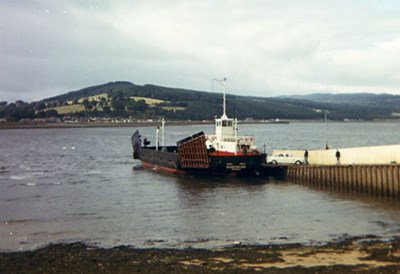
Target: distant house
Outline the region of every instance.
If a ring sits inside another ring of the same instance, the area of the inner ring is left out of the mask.
[[[29,118],[22,118],[24,119],[21,119],[20,118],[19,123],[31,123],[33,120]]]
[[[46,123],[46,119],[38,118],[36,118],[32,120],[32,122],[37,123]]]

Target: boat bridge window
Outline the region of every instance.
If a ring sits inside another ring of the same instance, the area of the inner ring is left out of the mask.
[[[222,121],[222,126],[225,127],[232,127],[233,124],[232,121],[228,121],[224,120],[226,121]]]

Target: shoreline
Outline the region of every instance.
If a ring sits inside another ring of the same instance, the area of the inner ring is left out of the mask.
[[[161,121],[157,121],[153,122],[141,122],[119,123],[103,123],[89,122],[67,123],[6,123],[0,124],[0,129],[16,129],[51,128],[96,128],[119,127],[141,127],[160,126]],[[166,121],[166,126],[174,126],[197,125],[214,125],[214,121]],[[287,124],[290,122],[261,122],[254,121],[250,122],[239,122],[239,124]]]
[[[177,249],[159,249],[155,248],[143,249],[126,246],[121,246],[110,248],[95,247],[81,242],[51,244],[33,251],[13,252],[0,252],[0,273],[136,273],[140,272],[157,273],[252,273],[256,272],[281,273],[342,273],[356,271],[364,273],[400,273],[400,237],[389,240],[369,235],[346,239],[317,246],[312,246],[301,244],[242,245],[236,245],[223,248],[209,249],[197,249],[193,248]]]
[[[50,123],[46,122],[40,123],[0,123],[0,130],[5,129],[37,129],[44,128],[42,129],[51,128],[96,128],[119,127],[140,127],[159,126],[161,122],[160,121],[146,122],[113,123],[95,122],[81,122],[67,123],[63,122],[55,123]],[[324,120],[285,120],[283,121],[272,122],[260,121],[238,121],[238,124],[246,124],[269,125],[285,125],[293,123],[324,123]],[[197,125],[214,125],[214,121],[182,121],[177,120],[173,121],[166,121],[166,126],[174,126]],[[363,123],[370,122],[375,123],[396,122],[400,122],[400,119],[394,119],[392,120],[385,120],[363,121],[351,121],[349,122]],[[329,123],[350,123],[345,121],[329,121]]]
[[[18,123],[10,123],[0,124],[0,129],[25,129],[48,128],[102,128],[113,127],[111,128],[118,127],[140,127],[159,126],[160,122],[145,122],[123,123],[101,123],[89,122],[67,123],[35,123],[37,124],[29,123],[20,124]],[[203,124],[205,125],[213,123],[209,122],[196,122],[174,121],[168,121],[168,125],[192,125]]]

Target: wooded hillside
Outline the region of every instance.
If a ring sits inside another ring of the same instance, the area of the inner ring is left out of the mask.
[[[130,117],[134,119],[156,119],[163,118],[177,120],[211,120],[222,114],[222,105],[223,97],[221,93],[200,91],[151,85],[136,85],[132,83],[120,81],[85,88],[31,103],[20,101],[14,103],[0,102],[0,118],[12,121],[18,121],[24,118],[47,117],[61,117],[66,115],[74,117]],[[267,120],[274,119],[305,119],[310,120],[323,119],[326,110],[329,114],[329,119],[336,120],[358,120],[389,119],[398,117],[400,110],[400,96],[385,94],[314,94],[302,96],[264,97],[240,96],[227,94],[227,115],[241,119]]]

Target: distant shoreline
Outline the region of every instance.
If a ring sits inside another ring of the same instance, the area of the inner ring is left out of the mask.
[[[160,126],[162,121],[144,121],[142,122],[115,123],[93,122],[59,122],[53,123],[47,122],[37,123],[31,122],[33,123],[0,123],[0,129],[37,129],[44,128],[42,129],[51,128],[79,128],[122,127],[139,127]],[[323,123],[323,120],[293,120],[271,121],[262,121],[252,120],[250,121],[238,121],[238,124],[259,124],[269,125],[299,123]],[[215,121],[165,121],[165,125],[168,126],[176,125],[180,126],[189,125],[213,125]],[[385,122],[400,122],[400,119],[382,119],[384,120],[362,121],[328,121],[328,123],[341,123],[358,122],[356,123],[374,122],[378,123]]]
[[[8,123],[0,124],[0,129],[20,129],[43,128],[87,128],[110,127],[141,127],[154,126],[158,126],[162,123],[158,122],[148,122],[114,123],[105,123],[87,122],[65,123]],[[206,124],[212,124],[212,122],[196,122],[174,121],[168,121],[166,125],[183,125]]]
[[[119,123],[114,123],[92,122],[56,123],[4,123],[0,124],[0,129],[19,129],[42,128],[87,128],[110,127],[139,127],[158,126],[162,125],[160,121],[155,121],[153,122],[141,122]],[[177,125],[182,125],[180,126],[189,125],[213,125],[215,121],[166,121],[166,126]],[[248,121],[243,121],[238,124],[289,124],[289,121],[275,122]]]

